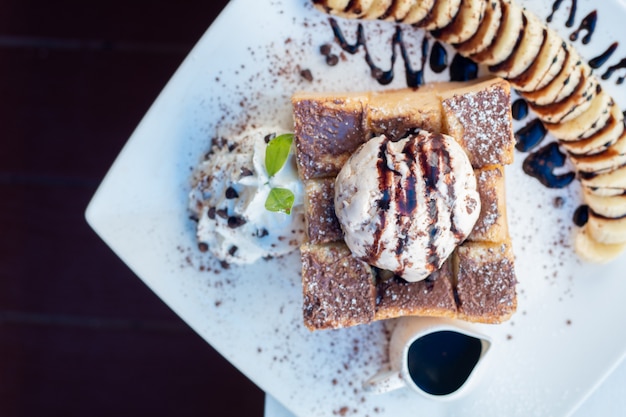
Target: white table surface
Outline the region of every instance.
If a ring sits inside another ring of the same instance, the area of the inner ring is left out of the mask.
[[[626,416],[626,361],[620,364],[609,376],[575,412],[570,417],[609,417]],[[296,417],[284,407],[270,395],[266,395],[264,417]]]

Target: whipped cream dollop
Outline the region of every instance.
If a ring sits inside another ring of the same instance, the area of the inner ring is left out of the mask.
[[[392,271],[409,282],[423,280],[440,267],[459,244],[464,241],[472,230],[480,212],[480,202],[475,175],[469,160],[462,147],[450,136],[420,131],[396,142],[390,140],[383,135],[367,141],[351,156],[338,175],[335,185],[335,211],[345,235],[345,242],[354,255],[379,268]]]
[[[211,149],[192,175],[192,187],[189,197],[189,208],[193,218],[197,219],[197,237],[200,249],[209,251],[222,261],[239,264],[256,262],[259,258],[283,255],[298,248],[304,237],[303,185],[299,179],[293,150],[282,168],[272,178],[268,175],[265,165],[265,155],[268,142],[282,129],[272,128],[260,128],[248,131],[230,140],[214,140]],[[271,188],[282,188],[290,190],[296,197],[290,213],[268,211],[264,206]]]

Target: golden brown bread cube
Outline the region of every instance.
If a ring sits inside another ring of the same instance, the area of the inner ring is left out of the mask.
[[[363,111],[367,104],[367,96],[346,94],[339,97],[330,97],[317,94],[301,95],[293,102],[293,109],[295,122],[294,129],[296,137],[296,156],[301,179],[319,178],[335,176],[352,153],[366,140],[370,137],[366,123],[366,117]]]
[[[407,134],[418,129],[422,129],[433,132],[441,132],[442,126],[441,103],[437,96],[420,90],[411,92],[406,89],[385,92],[371,93],[366,110],[368,124],[372,136],[378,136],[384,134],[392,140],[401,139],[407,136]]]
[[[514,257],[510,242],[491,243],[473,242],[467,242],[459,247],[454,256],[454,264],[456,272],[456,293],[458,300],[458,318],[470,321],[477,321],[489,323],[499,323],[508,319],[516,309],[517,303],[515,288],[517,281],[514,268]]]
[[[443,130],[458,141],[466,151],[473,167],[478,168],[490,165],[507,165],[513,162],[515,139],[513,130],[511,110],[510,85],[504,80],[493,81],[489,79],[481,81],[456,89],[444,91],[440,95],[442,101],[443,117]]]
[[[373,274],[370,266],[352,256],[350,251],[344,243],[334,243],[325,245],[317,245],[305,244],[301,247],[302,273],[302,280],[304,299],[303,311],[305,324],[310,330],[347,327],[371,322],[374,318],[375,312],[376,291]]]

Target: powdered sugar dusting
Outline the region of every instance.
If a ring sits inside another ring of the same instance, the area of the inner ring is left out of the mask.
[[[507,165],[512,162],[511,150],[514,145],[514,140],[510,110],[510,96],[497,88],[492,91],[481,91],[471,94],[456,95],[442,101],[443,107],[447,117],[449,132],[464,144],[468,151],[473,167],[497,164]],[[477,138],[469,141],[464,138]]]

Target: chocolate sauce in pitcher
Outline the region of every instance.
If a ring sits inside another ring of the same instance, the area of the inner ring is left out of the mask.
[[[414,383],[425,392],[434,395],[447,395],[456,391],[465,383],[480,359],[483,348],[481,340],[477,338],[453,331],[444,330],[425,335],[413,342],[408,351],[408,371]]]

